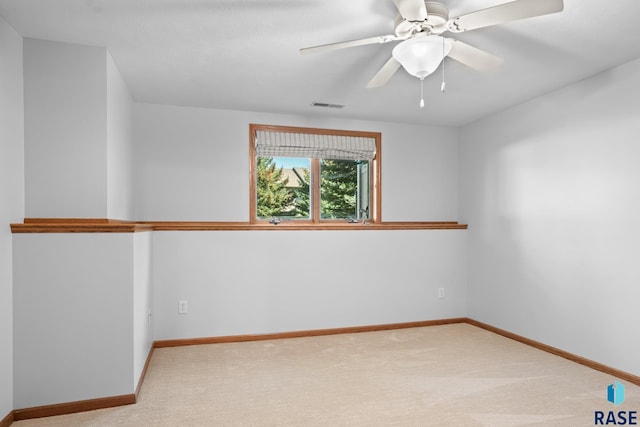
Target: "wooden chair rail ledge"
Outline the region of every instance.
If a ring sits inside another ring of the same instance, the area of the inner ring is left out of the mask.
[[[152,231],[279,231],[358,230],[434,230],[467,229],[467,225],[453,221],[435,222],[391,222],[371,223],[323,222],[314,224],[289,221],[278,224],[241,222],[206,222],[184,221],[145,221],[139,222],[107,219],[41,218],[25,218],[24,222],[11,224],[12,233],[126,233]]]

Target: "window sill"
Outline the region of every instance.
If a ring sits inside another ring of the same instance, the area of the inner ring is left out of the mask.
[[[460,224],[456,222],[405,222],[359,223],[327,222],[316,224],[305,223],[299,224],[288,222],[277,224],[262,223],[254,224],[247,222],[195,222],[191,221],[169,222],[138,222],[101,219],[27,219],[21,224],[11,224],[12,233],[120,233],[148,231],[284,231],[349,230],[432,230],[467,229],[467,224]]]

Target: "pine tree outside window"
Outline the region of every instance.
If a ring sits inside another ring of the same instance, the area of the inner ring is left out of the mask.
[[[250,218],[252,223],[266,222],[281,223],[292,221],[312,224],[331,221],[352,222],[380,222],[380,133],[256,125],[250,127],[251,142],[250,149],[251,189]]]

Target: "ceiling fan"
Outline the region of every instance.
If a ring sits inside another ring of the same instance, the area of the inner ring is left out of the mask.
[[[399,12],[394,22],[394,34],[385,35],[310,47],[300,49],[300,53],[305,54],[328,52],[340,49],[372,44],[379,44],[400,41],[393,49],[392,56],[373,77],[367,85],[367,89],[384,86],[402,65],[408,73],[423,79],[437,69],[439,65],[447,56],[478,71],[489,71],[500,66],[503,60],[495,55],[452,38],[441,37],[445,33],[459,33],[500,24],[512,21],[560,12],[564,7],[563,0],[517,0],[473,12],[453,18],[449,18],[449,11],[446,5],[440,2],[420,0],[393,0]]]

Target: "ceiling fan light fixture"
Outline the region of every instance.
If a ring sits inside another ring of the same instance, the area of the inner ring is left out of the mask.
[[[448,39],[439,36],[431,35],[425,35],[406,40],[395,46],[392,52],[394,59],[398,61],[408,73],[420,79],[423,79],[436,70],[442,61],[449,53],[453,43]]]

